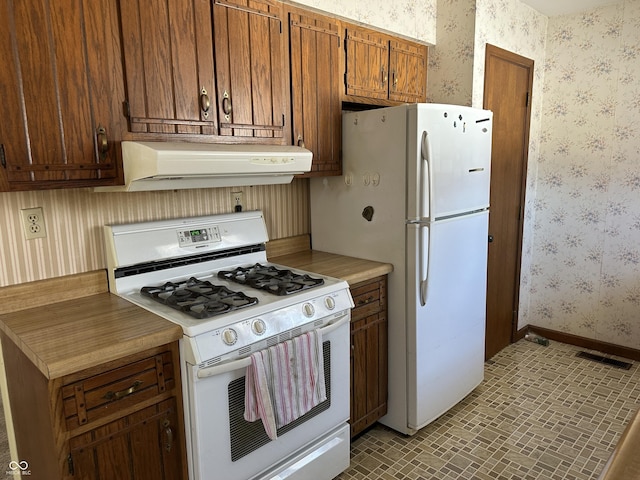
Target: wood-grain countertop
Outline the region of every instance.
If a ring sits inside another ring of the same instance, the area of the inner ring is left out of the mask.
[[[106,272],[101,270],[82,274],[0,288],[0,330],[19,347],[47,378],[53,379],[151,348],[178,340],[182,335],[181,327],[108,292]],[[292,242],[287,240],[279,252],[284,254],[269,258],[271,262],[345,280],[351,285],[390,273],[394,268],[389,264],[310,250],[292,251],[288,245]],[[25,303],[31,307],[24,309]]]
[[[380,276],[385,275],[393,271],[393,266],[388,263],[379,262],[334,254],[320,251],[308,250],[298,252],[269,258],[269,261],[275,263],[286,266],[345,280],[351,285]]]
[[[640,478],[640,410],[638,410],[627,426],[620,439],[598,480],[628,480]]]
[[[5,304],[0,317],[0,329],[14,342],[48,379],[53,379],[151,348],[173,342],[183,337],[181,327],[147,311],[107,291],[105,270],[58,279],[48,280],[0,288],[0,301],[18,296],[30,297],[32,308],[24,309],[11,308],[9,299]],[[55,293],[61,285],[66,285],[66,291],[73,290],[73,284],[78,286],[78,298],[59,300]],[[93,287],[87,291],[87,285],[97,278]]]

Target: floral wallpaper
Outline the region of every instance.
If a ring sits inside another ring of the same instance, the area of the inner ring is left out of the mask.
[[[438,0],[437,45],[430,50],[428,101],[482,106],[485,44],[490,43],[535,61],[532,113],[528,163],[518,328],[535,325],[570,334],[633,348],[640,348],[640,177],[638,161],[640,157],[640,40],[640,1],[631,0],[574,14],[548,18],[517,0]]]
[[[295,2],[343,17],[353,21],[369,25],[406,37],[419,40],[433,45],[436,40],[436,6],[437,0],[396,0],[392,1],[384,0],[299,0]]]
[[[533,246],[534,239],[535,205],[537,194],[538,167],[540,156],[540,136],[545,123],[542,111],[545,94],[544,87],[546,80],[544,66],[546,57],[548,24],[551,20],[518,0],[477,0],[477,31],[475,39],[473,86],[473,106],[482,106],[483,96],[485,53],[485,44],[489,43],[527,58],[534,60],[534,79],[531,99],[532,103],[525,198],[519,304],[518,329],[522,329],[529,324],[539,324],[536,319],[529,316],[530,293],[530,270],[535,257]]]
[[[531,322],[528,314],[530,276],[529,272],[532,261],[533,223],[535,210],[536,184],[539,153],[539,140],[542,124],[544,65],[548,18],[517,0],[438,0],[437,44],[429,51],[428,98],[429,102],[461,104],[481,108],[483,104],[485,49],[488,43],[534,60],[534,82],[532,96],[532,110],[525,207],[521,279],[519,329]]]
[[[640,120],[640,1],[627,0],[620,3],[574,15],[549,18],[544,84],[543,117],[538,168],[532,258],[530,273],[527,322],[555,330],[638,349],[640,343]]]
[[[476,0],[439,0],[437,13],[436,44],[429,49],[427,101],[431,103],[438,103],[471,106],[472,102],[474,51],[476,12]]]

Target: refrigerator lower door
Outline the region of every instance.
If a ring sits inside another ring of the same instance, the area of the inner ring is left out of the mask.
[[[488,211],[481,212],[423,224],[408,224],[407,241],[407,390],[408,427],[417,430],[430,423],[460,401],[483,381],[484,369]]]

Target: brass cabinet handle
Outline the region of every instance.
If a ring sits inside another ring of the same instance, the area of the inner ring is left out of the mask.
[[[392,82],[394,89],[396,88],[398,81],[398,79],[395,71],[393,72],[392,73]]]
[[[357,304],[358,306],[365,305],[373,301],[374,300],[374,296],[370,296],[365,299],[362,299],[358,300]]]
[[[305,143],[303,139],[302,135],[298,135],[298,139],[297,144],[299,147],[305,148]]]
[[[201,90],[200,101],[200,107],[203,112],[205,118],[208,117],[208,112],[210,108],[210,100],[207,91],[203,86]]]
[[[119,400],[136,392],[143,384],[143,382],[137,379],[130,387],[124,390],[116,392],[109,391],[102,397],[107,400],[114,401]]]
[[[6,160],[5,149],[4,144],[0,144],[0,163],[2,166],[2,167],[6,169]]]
[[[98,126],[96,133],[97,147],[100,160],[105,159],[108,152],[109,148],[108,138],[106,133],[106,129],[102,126]]]
[[[164,429],[164,432],[166,436],[165,449],[168,453],[172,450],[173,442],[173,432],[170,426],[170,421],[167,419],[165,419],[162,425]]]
[[[223,99],[222,106],[225,117],[227,121],[229,120],[231,112],[232,112],[232,107],[231,100],[229,94],[225,91],[223,94]]]
[[[388,77],[385,71],[384,67],[383,66],[381,71],[382,73],[382,84],[385,85],[387,83],[388,79]]]

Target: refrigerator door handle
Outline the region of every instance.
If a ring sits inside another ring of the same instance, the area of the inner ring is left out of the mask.
[[[424,163],[424,168],[421,169],[422,173],[421,198],[421,217],[423,220],[426,216],[431,221],[433,221],[432,215],[433,205],[432,170],[431,159],[432,157],[428,133],[425,129],[422,134],[421,145],[421,156]],[[425,210],[425,201],[428,201],[428,206]],[[427,192],[427,196],[425,196],[425,189]]]
[[[420,266],[420,282],[419,286],[420,290],[420,302],[421,306],[425,306],[427,301],[429,269],[430,251],[431,228],[427,225],[420,225],[420,232],[419,236],[420,240],[419,250]],[[425,228],[427,231],[427,238],[425,243]]]

